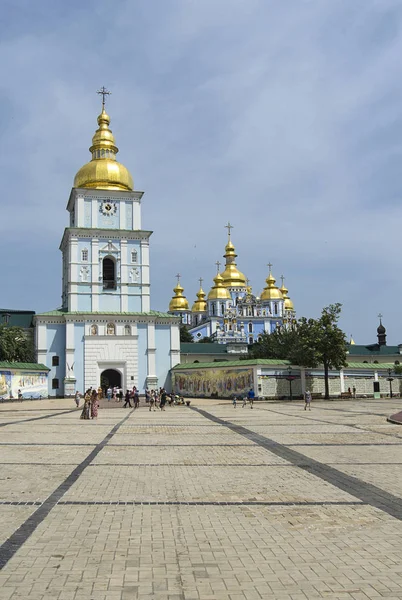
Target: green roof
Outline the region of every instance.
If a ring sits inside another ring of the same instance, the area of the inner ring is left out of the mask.
[[[8,362],[4,362],[0,361],[0,369],[2,370],[6,369],[13,370],[18,369],[22,370],[37,371],[51,371],[48,367],[43,364],[37,363],[30,363]]]
[[[348,362],[347,364],[347,368],[352,369],[360,369],[379,370],[383,370],[394,369],[395,365],[394,363],[374,363],[352,362]]]
[[[68,311],[65,309],[58,309],[46,312],[37,314],[36,316],[52,316],[75,315],[102,315],[125,316],[150,316],[157,317],[174,318],[174,316],[168,313],[161,312],[152,310],[148,312],[119,312],[99,311],[95,312],[89,311]],[[176,317],[177,319],[180,317]]]
[[[197,342],[193,343],[180,343],[180,350],[182,354],[222,354],[227,353],[227,348],[226,344],[210,343],[204,343]]]
[[[348,348],[349,355],[368,355],[366,356],[375,355],[383,356],[386,355],[395,355],[399,354],[399,346],[391,346],[375,344],[366,345],[362,345],[350,344]]]
[[[21,327],[25,329],[29,328],[33,326],[33,318],[36,312],[32,311],[28,311],[8,309],[0,309],[0,324],[5,324],[12,327],[14,326]],[[6,324],[5,319],[5,315],[8,315],[8,319]]]
[[[257,365],[266,366],[287,366],[291,364],[288,360],[270,359],[249,359],[247,360],[237,360],[221,362],[181,363],[172,368],[173,370],[180,369],[197,369],[211,368],[242,367],[259,366]]]

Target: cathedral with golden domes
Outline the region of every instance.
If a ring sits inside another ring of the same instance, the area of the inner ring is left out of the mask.
[[[135,386],[142,391],[147,387],[169,386],[169,370],[180,361],[179,320],[172,315],[151,310],[149,244],[151,232],[141,228],[141,205],[143,193],[134,189],[133,179],[128,169],[115,159],[118,151],[105,108],[105,96],[109,93],[102,87],[102,108],[90,150],[91,160],[77,172],[67,205],[69,216],[69,226],[65,228],[60,247],[62,254],[62,307],[35,316],[37,360],[49,367],[49,396],[73,395],[77,391],[81,392],[90,387],[118,386],[126,390]]]
[[[231,237],[232,224],[228,223],[228,239],[225,249],[225,268],[220,274],[220,261],[217,262],[217,273],[213,280],[213,285],[207,295],[202,288],[203,279],[200,279],[200,288],[196,295],[196,299],[191,309],[178,275],[178,281],[169,305],[169,313],[180,317],[182,323],[186,325],[194,340],[198,341],[206,337],[218,343],[245,347],[258,341],[263,332],[271,333],[279,326],[288,327],[295,319],[295,310],[282,276],[282,284],[279,288],[272,273],[272,265],[269,263],[269,271],[265,286],[260,296],[255,296],[244,274],[238,270],[236,262],[237,255]]]

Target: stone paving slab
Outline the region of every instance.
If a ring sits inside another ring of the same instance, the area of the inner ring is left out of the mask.
[[[0,505],[0,561],[8,554],[0,578],[0,600],[121,600],[130,598],[170,600],[337,599],[402,599],[402,511],[386,508],[402,499],[400,427],[385,422],[384,416],[397,411],[400,399],[379,401],[315,402],[311,413],[304,413],[301,403],[256,403],[254,410],[233,408],[229,401],[192,400],[192,406],[208,412],[204,414],[185,407],[169,407],[163,412],[150,412],[144,407],[137,411],[102,409],[96,423],[79,421],[79,412],[70,412],[72,400],[46,401],[0,406],[0,419],[8,420],[0,430],[0,490],[4,503]],[[12,552],[5,538],[11,535],[15,545]],[[37,505],[24,506],[13,503],[37,501]]]

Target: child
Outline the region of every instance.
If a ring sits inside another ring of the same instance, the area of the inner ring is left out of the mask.
[[[307,410],[307,406],[309,411],[310,409],[311,411],[311,392],[307,390],[305,393],[305,403],[304,410]]]

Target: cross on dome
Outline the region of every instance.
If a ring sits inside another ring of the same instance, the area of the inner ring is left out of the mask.
[[[97,94],[102,95],[102,109],[104,109],[105,105],[105,96],[111,95],[111,92],[107,90],[103,85],[101,89],[97,91]]]
[[[200,287],[202,287],[203,279],[201,276],[199,279]]]
[[[220,267],[221,263],[218,259],[218,262],[217,260],[215,264],[217,267],[217,272],[219,275],[220,270]]]
[[[176,274],[177,282],[179,285],[180,281],[181,275],[179,272],[178,274]]]
[[[230,222],[229,220],[226,226],[225,224],[225,228],[227,228],[228,232],[228,236],[230,239],[231,233],[231,229],[235,228],[230,224]]]

